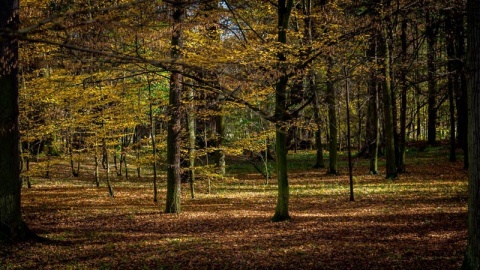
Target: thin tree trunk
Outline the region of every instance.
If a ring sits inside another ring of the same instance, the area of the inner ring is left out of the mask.
[[[319,95],[317,89],[312,89],[314,92],[315,97],[314,98],[314,117],[317,130],[315,131],[316,163],[313,168],[325,168],[323,153],[322,137],[321,136],[322,126],[321,128],[322,122],[320,116],[320,107],[319,109],[320,104],[318,95]],[[315,85],[314,88],[316,88]]]
[[[378,99],[377,78],[376,74],[378,69],[374,68],[370,73],[370,77],[368,83],[368,103],[367,114],[366,135],[366,139],[368,148],[369,160],[370,158],[369,169],[370,173],[375,175],[378,174],[378,145],[379,131],[378,108]],[[376,47],[378,36],[373,36],[370,40],[370,46],[367,52],[367,56],[371,63],[376,65],[377,61],[376,56]]]
[[[445,31],[446,37],[445,37],[447,56],[448,57],[447,64],[447,71],[448,75],[447,80],[449,107],[450,133],[450,145],[449,160],[452,162],[456,161],[456,138],[455,134],[456,130],[455,112],[454,93],[454,83],[456,75],[455,72],[455,48],[454,31],[452,23],[452,13],[453,12],[449,11],[445,23]]]
[[[406,171],[405,164],[406,142],[406,127],[407,105],[407,94],[408,90],[407,77],[407,38],[407,19],[405,13],[401,25],[401,38],[402,60],[402,66],[400,72],[401,95],[400,120],[400,130],[398,138],[398,152],[397,169],[400,174]]]
[[[151,133],[152,152],[153,158],[153,164],[152,162],[153,170],[153,198],[154,204],[158,202],[157,176],[157,158],[156,147],[155,124],[153,114],[153,108],[151,82],[152,81],[148,80],[149,103],[149,117]]]
[[[140,180],[141,176],[141,142],[140,139],[137,143],[136,156],[137,162],[137,166],[136,170],[137,172],[137,176]]]
[[[333,64],[333,60],[329,55],[327,66],[327,80],[326,84],[327,92],[326,102],[328,107],[329,129],[329,167],[327,173],[332,174],[337,174],[337,163],[338,131],[337,120],[336,99],[336,95],[333,83],[332,72]]]
[[[351,140],[350,107],[350,91],[348,77],[348,72],[345,66],[344,68],[345,81],[346,99],[346,103],[347,125],[347,145],[348,159],[349,177],[350,197],[350,201],[354,201],[354,195],[353,174],[353,167],[351,149]]]
[[[195,148],[196,144],[195,135],[195,117],[194,88],[189,86],[188,97],[188,102],[189,102],[187,118],[187,122],[189,141],[189,149],[188,153],[189,159],[189,178],[191,198],[194,199],[195,197],[194,185],[195,181]]]
[[[395,161],[395,165],[398,174],[398,162],[400,158],[399,140],[398,121],[397,90],[396,90],[394,73],[395,75],[395,70],[393,50],[394,42],[395,42],[392,28],[395,27],[390,25],[394,23],[390,21],[386,26],[387,49],[386,53],[388,53],[387,58],[389,62],[387,65],[388,67],[389,75],[387,78],[387,82],[389,85],[391,101],[392,120],[393,134],[394,149]]]
[[[100,186],[99,175],[99,168],[98,155],[98,151],[97,138],[95,138],[95,143],[94,148],[95,146],[94,155],[94,161],[95,167],[94,176],[94,180],[97,188],[98,187]]]
[[[223,95],[219,95],[218,100],[219,104],[218,105],[219,115],[215,116],[215,123],[216,121],[215,128],[216,133],[215,146],[216,150],[215,151],[215,165],[219,173],[222,178],[225,174],[225,154],[223,150],[222,151],[225,129],[225,116],[223,115],[222,108],[223,99],[224,99]]]
[[[108,151],[105,138],[103,138],[102,141],[102,146],[104,154],[105,162],[106,180],[108,190],[111,197],[114,197],[114,192],[110,182],[110,168],[108,155]]]
[[[455,92],[457,112],[457,134],[458,132],[457,141],[458,145],[462,148],[464,155],[464,168],[468,168],[468,161],[467,124],[468,120],[467,103],[467,87],[465,69],[465,53],[464,14],[463,10],[460,10],[455,13],[455,48],[456,59],[455,63],[456,75]]]
[[[437,96],[436,89],[436,79],[435,54],[436,36],[435,31],[432,20],[432,16],[430,10],[427,10],[426,21],[426,28],[427,50],[427,67],[428,75],[427,73],[428,87],[428,123],[427,127],[428,131],[428,144],[432,145],[436,145],[436,125],[437,119],[436,96]]]

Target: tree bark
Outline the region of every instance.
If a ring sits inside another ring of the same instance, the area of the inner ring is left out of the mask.
[[[276,133],[276,167],[278,186],[278,192],[277,203],[274,216],[271,220],[275,222],[288,220],[290,219],[288,207],[289,205],[289,188],[287,170],[287,136],[288,128],[286,125],[286,118],[287,100],[286,102],[288,77],[283,70],[283,74],[280,77],[276,85],[275,104]],[[278,0],[278,32],[277,41],[281,43],[287,43],[287,38],[286,32],[289,22],[289,18],[293,4],[293,0]],[[278,53],[278,59],[280,63],[285,62],[287,57],[282,53]]]
[[[189,158],[189,178],[191,198],[194,199],[195,197],[194,185],[195,181],[195,148],[196,144],[195,135],[195,108],[194,95],[195,97],[194,89],[191,85],[188,90],[188,103],[189,101],[188,109],[187,120],[189,148],[188,154]]]
[[[311,86],[313,89],[315,97],[314,98],[314,117],[317,130],[315,132],[316,159],[316,163],[313,168],[325,168],[324,160],[323,155],[323,149],[321,133],[321,124],[322,124],[320,116],[320,104],[318,95],[319,95],[318,91],[316,88],[316,84],[317,83],[313,82],[313,78],[311,80]],[[315,75],[313,74],[312,74],[312,78]]]
[[[368,105],[367,112],[366,135],[366,141],[368,149],[368,153],[370,161],[369,165],[369,169],[370,173],[375,175],[378,174],[378,143],[379,131],[378,124],[379,126],[378,113],[378,101],[377,76],[376,68],[372,68],[370,73],[370,77],[368,83]],[[377,62],[376,55],[376,47],[378,36],[373,36],[370,40],[370,46],[367,52],[367,58],[371,61],[372,65],[376,66]]]
[[[405,164],[406,140],[406,125],[407,103],[407,93],[408,89],[407,78],[407,51],[408,47],[407,42],[407,19],[403,18],[401,26],[401,40],[402,58],[402,62],[400,78],[401,89],[400,122],[400,128],[398,136],[398,152],[397,169],[400,174],[406,171]]]
[[[450,143],[449,160],[452,162],[456,161],[456,138],[455,134],[456,130],[455,111],[454,94],[455,76],[456,78],[454,61],[455,55],[455,48],[454,31],[452,23],[453,17],[451,11],[448,11],[446,18],[445,25],[445,37],[447,57],[447,74],[448,72],[447,81],[448,97],[449,103],[450,137]]]
[[[19,132],[18,73],[18,41],[6,35],[0,35],[0,241],[5,242],[14,242],[24,240],[31,235],[21,216],[21,201],[20,152],[19,148],[20,136]],[[16,32],[19,23],[18,4],[18,0],[5,0],[0,2],[0,29],[9,29]]]
[[[151,82],[148,78],[148,82],[149,104],[149,117],[151,136],[152,150],[153,160],[152,164],[153,170],[153,199],[154,203],[158,203],[158,198],[157,177],[157,160],[156,141],[156,137],[155,122],[153,114],[153,102],[152,100],[153,98],[151,86]]]
[[[350,201],[354,201],[354,193],[353,172],[353,166],[351,148],[351,133],[350,112],[350,92],[348,76],[348,72],[346,67],[344,67],[345,84],[346,98],[345,102],[346,100],[347,132],[347,144],[348,160],[349,176],[350,198],[349,196]]]
[[[427,9],[426,22],[426,28],[427,50],[427,65],[428,95],[428,122],[427,129],[428,131],[427,136],[428,144],[432,145],[436,145],[436,125],[437,119],[436,96],[437,96],[436,89],[436,78],[435,55],[436,35],[434,25],[433,25],[431,12]]]
[[[468,28],[467,32],[468,48],[468,60],[467,65],[469,74],[468,87],[468,109],[469,113],[468,124],[469,167],[468,176],[469,174],[468,201],[468,231],[467,246],[462,269],[480,269],[480,154],[480,60],[480,53],[478,49],[480,46],[480,21],[478,18],[478,12],[480,9],[480,0],[467,0],[467,22]]]
[[[180,150],[181,130],[181,106],[182,108],[181,98],[183,87],[182,81],[183,77],[181,73],[173,71],[170,76],[169,107],[170,105],[170,118],[168,122],[167,139],[167,180],[166,213],[181,213],[181,202],[180,198],[181,192],[181,181],[180,172],[181,154]],[[171,52],[172,61],[177,61],[180,57],[180,49],[182,46],[182,39],[183,33],[182,26],[184,15],[184,1],[178,0],[173,3],[173,26],[171,44],[172,47]]]
[[[467,131],[467,121],[468,117],[467,106],[467,87],[465,69],[465,51],[464,14],[463,10],[456,11],[455,18],[455,65],[456,75],[454,82],[456,109],[457,107],[457,134],[458,132],[457,141],[458,145],[462,148],[464,155],[464,167],[468,169],[468,154]]]
[[[225,117],[222,111],[224,96],[220,94],[217,99],[218,105],[217,103],[218,109],[218,115],[215,116],[215,131],[216,135],[215,144],[215,165],[217,169],[219,174],[223,177],[225,174],[225,152],[222,150],[225,130]]]
[[[390,55],[389,51],[390,47],[388,40],[382,39],[380,47],[381,47],[381,54],[384,58],[384,67],[383,73],[385,77],[382,83],[383,100],[384,116],[385,140],[386,173],[386,178],[393,179],[397,178],[397,172],[395,156],[394,133],[392,110],[392,99],[391,94],[392,92],[390,88],[391,87],[390,80],[392,79],[390,76]],[[384,37],[389,37],[384,28],[385,33]]]
[[[329,55],[327,66],[327,80],[326,84],[327,92],[326,102],[328,107],[329,129],[329,167],[327,173],[332,174],[337,174],[337,158],[338,136],[337,118],[336,101],[336,95],[333,82],[332,73],[333,64],[333,60]]]

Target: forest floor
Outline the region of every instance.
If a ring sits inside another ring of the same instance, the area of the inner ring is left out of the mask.
[[[104,182],[99,189],[93,184],[91,175],[49,179],[35,178],[31,189],[22,188],[23,218],[32,230],[49,241],[0,246],[0,269],[459,269],[466,244],[466,202],[467,178],[462,161],[450,163],[443,147],[417,151],[410,151],[407,160],[407,172],[394,181],[368,174],[366,159],[355,159],[355,202],[349,202],[348,174],[344,161],[341,165],[341,175],[335,176],[325,174],[325,169],[310,169],[313,159],[313,151],[290,155],[290,212],[292,221],[276,223],[271,222],[276,202],[276,184],[274,180],[266,186],[261,175],[238,164],[231,165],[227,178],[212,180],[211,194],[207,194],[206,179],[196,182],[196,198],[191,200],[188,183],[182,187],[182,214],[164,214],[165,178],[161,176],[158,205],[153,203],[153,191],[150,179],[112,179],[116,198],[109,197]]]

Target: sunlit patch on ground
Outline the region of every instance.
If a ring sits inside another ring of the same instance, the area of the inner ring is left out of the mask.
[[[183,188],[183,213],[179,215],[163,215],[165,187],[164,181],[160,185],[160,204],[154,204],[152,185],[144,179],[140,182],[114,179],[115,199],[110,198],[105,187],[95,188],[91,179],[57,180],[35,179],[32,189],[23,189],[23,208],[24,218],[33,231],[53,241],[1,247],[1,268],[12,269],[251,269],[459,269],[466,241],[466,174],[461,163],[436,162],[432,166],[425,160],[417,164],[408,165],[409,172],[395,181],[387,181],[381,176],[369,176],[364,167],[356,166],[355,187],[356,202],[348,201],[348,175],[330,176],[319,170],[293,171],[290,175],[290,205],[292,221],[280,223],[269,222],[275,209],[276,195],[275,180],[266,186],[261,176],[231,175],[223,179],[212,179],[212,193],[206,195],[206,180],[200,180],[196,185],[197,195],[195,200],[189,198],[188,184]]]

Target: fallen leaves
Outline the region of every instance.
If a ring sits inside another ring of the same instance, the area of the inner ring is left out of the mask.
[[[24,268],[47,269],[303,269],[453,269],[460,266],[466,238],[466,177],[459,164],[444,163],[431,167],[426,163],[408,166],[410,172],[394,182],[387,182],[383,177],[357,176],[355,189],[357,202],[349,202],[346,191],[347,183],[343,176],[332,177],[315,171],[294,172],[290,175],[292,192],[291,213],[293,220],[281,223],[271,223],[275,202],[275,184],[265,187],[262,179],[229,178],[216,182],[212,194],[198,193],[195,200],[189,200],[188,190],[184,190],[183,205],[184,213],[177,215],[163,214],[163,206],[152,203],[150,186],[144,182],[115,182],[117,194],[114,200],[108,197],[104,188],[92,188],[90,180],[66,181],[40,180],[30,190],[23,189],[23,211],[26,222],[36,232],[53,241],[44,243],[29,243],[0,247],[1,267],[8,269]],[[197,190],[203,190],[205,183],[199,181]],[[160,194],[165,192],[163,185]]]

